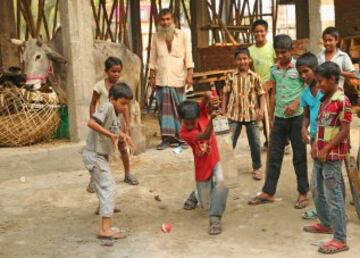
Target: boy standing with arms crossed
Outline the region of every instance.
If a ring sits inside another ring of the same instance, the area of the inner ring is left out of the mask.
[[[133,97],[130,87],[124,83],[117,83],[110,88],[109,93],[109,102],[104,103],[91,117],[88,124],[91,130],[87,138],[86,145],[82,155],[85,166],[89,171],[91,175],[91,180],[95,188],[96,193],[99,200],[99,212],[102,218],[99,232],[97,236],[102,239],[120,239],[127,236],[123,233],[112,230],[112,216],[114,211],[116,195],[116,184],[111,172],[109,164],[109,157],[115,147],[116,148],[120,137],[124,140],[126,144],[133,146],[131,138],[120,130],[120,126],[118,114],[125,111],[128,107],[130,101]]]
[[[215,133],[213,131],[213,126],[212,121],[216,116],[218,112],[213,112],[209,120],[209,114],[210,96],[206,95],[200,103],[190,100],[183,101],[178,107],[178,111],[181,121],[180,137],[192,148],[195,166],[195,173],[196,185],[200,200],[200,204],[202,208],[208,209],[209,219],[209,227],[208,234],[213,235],[221,234],[222,230],[221,219],[226,206],[226,202],[228,194],[228,189],[225,185]],[[212,106],[218,105],[218,100],[212,100]]]
[[[271,68],[271,80],[273,83],[273,89],[270,98],[270,119],[272,128],[267,171],[266,178],[262,193],[252,199],[248,205],[255,205],[273,202],[281,169],[287,137],[291,142],[293,151],[293,165],[295,170],[297,181],[297,188],[299,195],[294,207],[300,209],[305,208],[308,204],[307,193],[309,190],[309,184],[307,174],[307,169],[306,146],[301,137],[302,116],[303,110],[299,105],[299,100],[303,87],[303,82],[299,76],[295,66],[295,60],[291,57],[292,45],[292,39],[287,35],[277,35],[274,40],[274,46],[278,62]]]
[[[314,184],[315,188],[314,201],[320,222],[319,223],[304,227],[304,231],[312,233],[317,233],[334,234],[332,239],[321,245],[318,251],[322,253],[329,254],[349,250],[349,248],[346,243],[346,219],[342,186],[341,171],[341,163],[345,158],[348,151],[348,139],[350,131],[350,124],[352,120],[352,112],[350,102],[342,90],[338,90],[338,84],[341,72],[339,66],[332,62],[324,62],[316,71],[317,79],[320,88],[324,95],[319,111],[317,136],[312,151],[312,156],[315,160],[314,165]]]

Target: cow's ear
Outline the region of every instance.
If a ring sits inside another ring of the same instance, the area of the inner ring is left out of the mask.
[[[56,62],[63,63],[67,63],[67,61],[62,55],[48,47],[45,47],[45,50],[46,54],[49,58],[50,59]]]
[[[20,47],[25,45],[25,40],[16,39],[12,38],[11,40],[10,38],[10,42],[15,45],[20,46]]]

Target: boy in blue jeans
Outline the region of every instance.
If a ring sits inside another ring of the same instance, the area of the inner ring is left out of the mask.
[[[263,188],[261,193],[249,201],[249,205],[255,205],[273,202],[281,169],[284,154],[284,150],[287,140],[290,139],[293,151],[293,165],[296,172],[298,197],[294,207],[298,209],[305,208],[308,204],[307,193],[309,190],[309,184],[307,170],[306,146],[301,137],[301,132],[303,113],[303,109],[299,106],[300,96],[303,90],[303,82],[298,73],[295,66],[295,61],[292,57],[292,39],[287,35],[277,35],[274,40],[274,47],[278,62],[271,68],[271,80],[273,84],[273,89],[270,98],[270,110],[269,115],[272,129],[271,133],[266,178]]]
[[[320,88],[324,95],[322,99],[319,111],[317,133],[311,154],[314,161],[315,159],[313,172],[314,176],[314,201],[320,223],[304,227],[304,232],[316,233],[333,234],[333,239],[326,242],[321,245],[318,251],[327,254],[331,254],[343,251],[350,250],[346,243],[346,225],[345,204],[342,186],[341,165],[348,151],[348,139],[350,131],[350,124],[352,120],[352,112],[350,102],[342,90],[338,90],[338,84],[340,77],[341,71],[338,65],[332,62],[326,62],[317,68],[316,73],[316,77]]]

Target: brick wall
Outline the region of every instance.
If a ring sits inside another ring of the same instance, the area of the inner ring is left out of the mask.
[[[336,26],[340,31],[342,37],[352,36],[356,35],[360,35],[360,0],[334,0],[335,8],[335,22]]]

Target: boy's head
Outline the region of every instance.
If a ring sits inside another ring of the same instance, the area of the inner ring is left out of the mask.
[[[341,72],[339,67],[336,63],[330,62],[326,62],[322,64],[316,69],[316,78],[321,91],[325,94],[327,94],[331,92],[337,88],[337,84],[339,80]]]
[[[322,36],[323,40],[323,44],[327,52],[331,52],[336,50],[340,35],[339,31],[334,27],[327,27],[323,32]]]
[[[266,36],[268,32],[268,24],[265,20],[259,19],[254,22],[252,26],[252,31],[255,37],[255,41],[258,43],[262,43],[266,41]]]
[[[200,110],[199,106],[197,102],[192,100],[186,100],[179,104],[178,109],[179,116],[181,120],[183,126],[189,131],[193,130],[197,125],[200,114]]]
[[[122,71],[123,66],[122,62],[119,58],[111,56],[107,58],[104,64],[106,73],[110,82],[115,82],[119,80],[121,71]]]
[[[292,40],[290,36],[284,34],[280,34],[280,35],[275,36],[274,41],[274,47],[277,59],[277,61],[281,64],[286,64],[290,62],[292,53],[293,46],[292,45]]]
[[[133,98],[133,94],[131,89],[127,84],[122,82],[118,82],[110,88],[109,93],[109,98],[115,109],[117,113],[122,113],[126,111],[130,102]]]
[[[315,71],[318,66],[318,62],[317,57],[313,54],[309,52],[307,52],[298,58],[296,63],[296,67],[302,79],[304,80],[306,84],[310,85],[315,79]]]
[[[234,53],[235,62],[237,67],[240,71],[248,71],[250,67],[251,58],[250,57],[250,53],[248,49],[246,48],[237,48]]]

